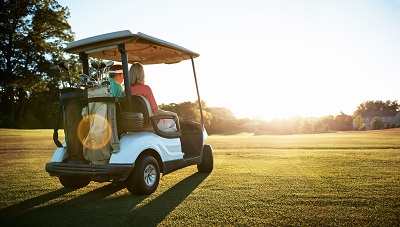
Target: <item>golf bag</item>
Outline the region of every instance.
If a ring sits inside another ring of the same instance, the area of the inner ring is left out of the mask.
[[[87,101],[85,91],[80,89],[74,88],[66,88],[61,90],[60,103],[60,112],[58,121],[53,134],[53,139],[58,147],[63,147],[62,145],[58,140],[58,128],[61,120],[63,120],[64,126],[64,131],[66,144],[66,148],[68,155],[68,162],[87,163],[84,157],[82,152],[83,148],[82,143],[80,142],[78,134],[82,133],[84,134],[86,133],[81,131],[86,131],[85,127],[78,127],[82,119],[82,109],[87,105]]]
[[[119,143],[116,126],[116,113],[115,102],[108,102],[106,97],[112,97],[108,86],[100,86],[88,89],[88,96],[89,100],[92,98],[99,98],[98,101],[89,101],[88,107],[88,117],[84,117],[89,126],[89,131],[87,135],[83,140],[83,154],[86,160],[90,161],[93,164],[107,164],[112,152],[117,153],[119,150]],[[101,98],[103,98],[105,98],[103,102]]]

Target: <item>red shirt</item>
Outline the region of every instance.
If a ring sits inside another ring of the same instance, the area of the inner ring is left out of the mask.
[[[152,111],[158,109],[158,106],[156,102],[151,89],[149,86],[142,84],[138,84],[136,85],[131,86],[131,94],[134,95],[141,95],[147,98],[147,99],[150,103]]]

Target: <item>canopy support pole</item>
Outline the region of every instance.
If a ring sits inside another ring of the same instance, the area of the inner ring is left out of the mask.
[[[79,54],[79,58],[82,63],[83,69],[83,74],[87,75],[88,77],[89,75],[89,70],[88,55],[85,53],[84,52],[80,52]]]
[[[130,111],[133,112],[133,104],[131,95],[131,91],[129,75],[128,64],[128,57],[127,53],[125,49],[125,44],[118,44],[118,49],[121,55],[122,64],[123,68],[124,83],[125,89],[125,94],[127,98],[127,100],[129,104]]]
[[[198,100],[198,104],[200,109],[201,120],[201,124],[204,129],[204,120],[202,106],[199,90],[198,85],[196,73],[194,62],[194,60],[192,56],[190,56],[192,64],[192,65],[194,76],[196,88]]]

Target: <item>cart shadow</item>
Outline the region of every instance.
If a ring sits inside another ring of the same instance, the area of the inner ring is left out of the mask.
[[[66,201],[64,200],[57,202],[57,198],[61,197],[73,191],[68,189],[60,189],[19,203],[6,208],[0,209],[0,226],[67,226],[96,225],[125,225],[134,226],[138,225],[143,226],[154,226],[159,223],[182,202],[207,178],[208,174],[194,173],[169,189],[159,196],[153,199],[140,207],[134,208],[149,196],[133,196],[129,194],[125,194],[114,198],[107,198],[111,195],[125,188],[125,185],[121,184],[114,185],[110,184],[84,194]],[[53,200],[55,201],[48,205],[45,204]]]
[[[45,194],[26,200],[14,205],[10,206],[6,208],[0,209],[0,216],[3,216],[3,214],[9,214],[22,213],[37,206],[43,205],[44,204],[49,201],[53,200],[66,194],[75,190],[71,189],[67,189],[63,188],[52,192]]]
[[[6,208],[0,209],[0,226],[64,226],[77,221],[81,221],[82,214],[87,213],[86,209],[91,210],[90,206],[96,208],[96,203],[103,201],[108,196],[123,189],[125,187],[119,184],[117,185],[111,184],[107,185],[66,201],[64,200],[58,202],[57,199],[73,191],[72,189],[60,189],[19,203]],[[45,205],[48,203],[53,200],[55,201],[49,205]],[[78,219],[70,219],[75,217]]]
[[[161,195],[139,208],[134,210],[132,215],[127,216],[124,222],[134,225],[143,226],[155,226],[163,220],[180,204],[207,178],[209,174],[201,173],[195,173],[181,181],[166,191]]]

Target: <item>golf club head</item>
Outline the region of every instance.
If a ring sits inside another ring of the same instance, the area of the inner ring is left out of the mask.
[[[81,74],[77,77],[82,80],[84,79],[88,80],[89,78],[90,77],[85,74]]]
[[[95,81],[88,81],[86,84],[87,87],[92,87],[97,85],[97,82]]]
[[[101,62],[99,66],[99,69],[102,69],[106,67],[106,64],[102,62]]]
[[[100,84],[103,85],[110,85],[110,82],[108,81],[104,81]]]
[[[58,63],[58,67],[63,70],[67,72],[69,72],[69,64],[67,62],[63,61],[62,61]]]
[[[110,62],[109,60],[106,64],[106,67],[111,67],[114,63],[114,62],[110,60]]]
[[[50,69],[54,71],[60,71],[60,70],[59,66],[55,65],[53,65]]]
[[[100,68],[100,63],[96,62],[91,62],[91,66],[96,69],[96,70]]]
[[[91,77],[89,79],[88,77],[88,82],[97,82],[97,80],[95,78]]]
[[[78,83],[77,85],[78,87],[83,86],[87,83],[87,79],[81,79]]]

